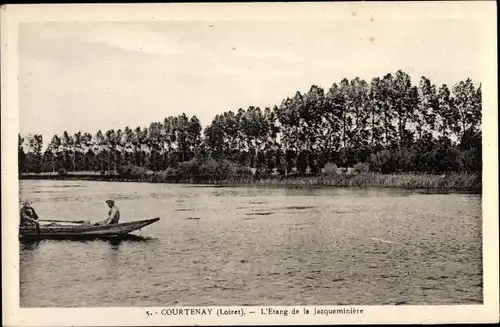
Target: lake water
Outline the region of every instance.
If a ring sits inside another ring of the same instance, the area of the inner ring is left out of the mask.
[[[451,194],[431,195],[392,189],[372,189],[368,190],[328,188],[295,189],[254,187],[214,187],[167,184],[24,180],[20,182],[21,198],[30,198],[41,219],[103,220],[109,210],[104,202],[107,198],[115,198],[123,222],[161,216],[160,221],[139,231],[144,240],[104,241],[44,241],[20,245],[20,298],[22,307],[145,306],[259,305],[362,305],[483,303],[481,230],[482,226],[481,197],[477,195]]]

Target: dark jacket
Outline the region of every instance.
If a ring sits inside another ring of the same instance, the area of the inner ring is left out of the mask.
[[[31,220],[38,220],[39,218],[35,211],[32,207],[22,207],[20,211],[20,225],[23,226],[28,225],[32,225],[35,223]]]

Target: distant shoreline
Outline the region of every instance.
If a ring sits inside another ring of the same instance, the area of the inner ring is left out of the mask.
[[[241,177],[235,176],[224,177],[218,176],[176,177],[166,178],[155,173],[145,176],[128,176],[112,174],[103,174],[91,172],[70,172],[62,176],[55,173],[26,173],[19,176],[19,180],[71,180],[117,182],[133,182],[179,184],[191,184],[225,186],[243,186],[248,185],[259,186],[300,187],[331,187],[354,188],[396,188],[414,190],[425,190],[431,193],[464,193],[482,194],[482,183],[480,174],[460,173],[455,173],[443,175],[425,174],[412,174],[408,173],[396,174],[363,173],[357,174],[341,174],[322,176],[297,176],[258,178],[245,176]]]

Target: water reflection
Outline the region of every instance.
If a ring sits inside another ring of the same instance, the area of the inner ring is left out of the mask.
[[[32,251],[37,249],[41,241],[36,239],[27,239],[25,240],[21,239],[20,242],[20,247],[21,251],[28,251],[28,250]]]
[[[124,241],[122,240],[119,239],[115,240],[109,240],[108,243],[110,244],[110,248],[113,250],[118,251],[120,244]]]
[[[26,238],[20,239],[20,247],[21,251],[28,250],[34,250],[38,248],[42,244],[45,242],[54,242],[58,241],[62,243],[68,242],[77,243],[83,244],[83,245],[91,243],[108,243],[114,246],[129,242],[132,243],[139,242],[146,243],[153,242],[157,240],[156,238],[137,235],[129,234],[122,237],[107,238],[96,238],[92,239],[84,238],[80,238],[76,237],[71,239],[59,238],[46,239]]]
[[[113,238],[105,241],[112,245],[113,250],[114,249],[118,249],[119,245],[126,243],[136,243],[134,242],[143,243],[150,243],[156,241],[157,239],[151,237],[147,237],[138,235],[129,234],[125,236],[118,238]]]

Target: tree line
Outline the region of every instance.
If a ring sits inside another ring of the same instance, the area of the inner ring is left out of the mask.
[[[284,175],[295,171],[299,174],[319,174],[327,163],[343,167],[362,165],[368,170],[384,173],[405,172],[440,173],[454,171],[480,172],[482,168],[481,137],[481,85],[476,86],[470,78],[452,85],[435,86],[427,77],[421,77],[417,85],[413,84],[408,74],[400,70],[368,81],[359,78],[343,79],[326,90],[314,84],[306,93],[297,92],[273,107],[260,108],[252,106],[216,115],[204,130],[197,116],[188,117],[185,113],[168,117],[159,122],[152,122],[149,126],[114,130],[70,134],[54,135],[44,150],[42,135],[18,136],[19,172],[74,171],[121,171],[125,165],[155,171],[175,170],[197,162],[196,172],[200,173],[204,165],[225,162],[239,168],[254,168],[263,175],[272,172]]]

